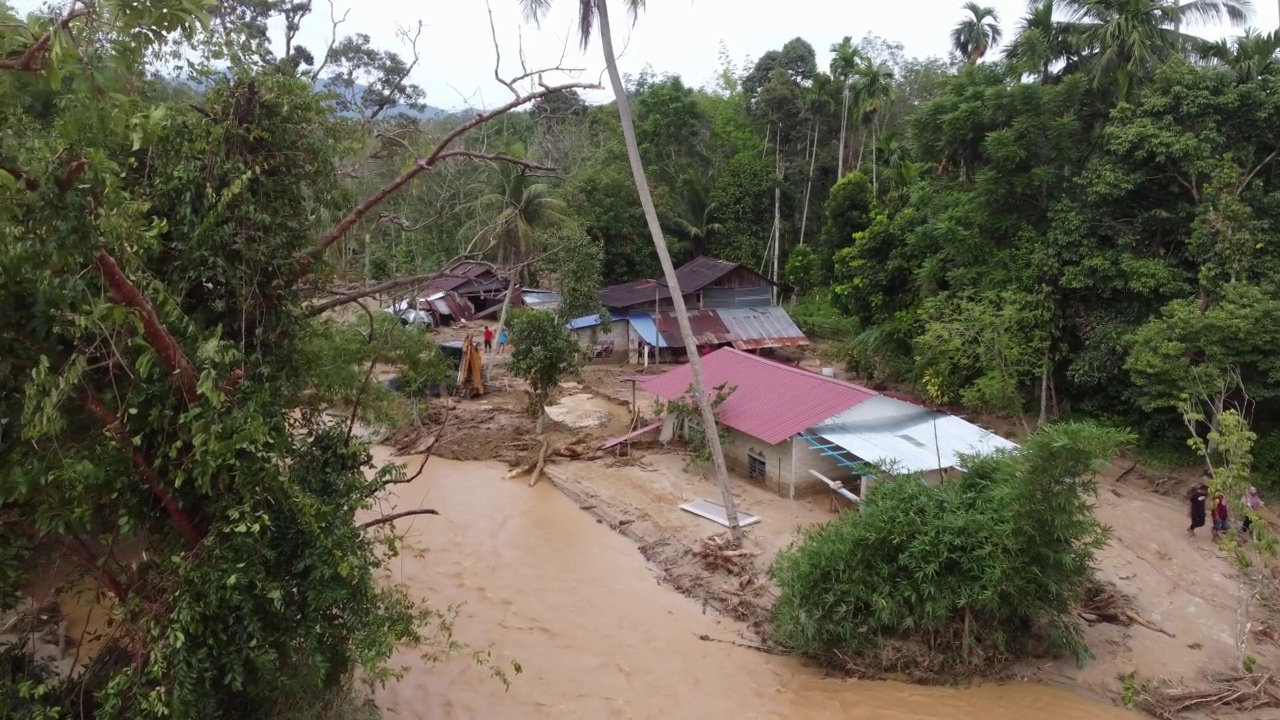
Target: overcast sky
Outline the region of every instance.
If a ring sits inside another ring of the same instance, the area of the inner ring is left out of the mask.
[[[625,12],[623,0],[608,0],[622,72],[636,74],[648,63],[657,71],[681,74],[690,85],[700,86],[712,80],[717,69],[719,45],[723,42],[736,63],[779,47],[792,37],[804,37],[818,50],[820,66],[826,66],[829,46],[847,34],[857,39],[869,32],[904,45],[907,56],[946,55],[950,30],[962,16],[962,0],[783,0],[650,0],[634,28]],[[426,90],[430,105],[447,108],[490,106],[509,99],[509,93],[493,80],[494,52],[485,0],[428,0],[414,3],[394,0],[333,0],[340,14],[351,9],[340,33],[366,32],[381,47],[406,51],[396,37],[396,27],[425,23],[419,47],[423,59],[411,78]],[[489,0],[503,56],[504,75],[519,74],[517,51],[522,42],[530,68],[556,65],[567,48],[563,65],[586,68],[579,79],[592,82],[600,80],[603,63],[597,40],[583,54],[576,41],[577,0],[552,0],[555,7],[539,28],[524,23],[519,0]],[[327,44],[330,33],[328,0],[315,0],[316,10],[303,27],[300,41],[318,54]],[[982,0],[998,10],[1007,40],[1025,9],[1025,0]],[[1256,3],[1253,26],[1269,30],[1278,27],[1277,0]],[[1239,34],[1224,26],[1187,28],[1207,38]],[[37,5],[37,0],[16,0],[25,10]]]

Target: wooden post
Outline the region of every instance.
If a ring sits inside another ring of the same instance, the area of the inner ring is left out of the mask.
[[[790,441],[791,447],[790,486],[790,500],[794,503],[794,496],[796,472],[796,438],[793,436]]]

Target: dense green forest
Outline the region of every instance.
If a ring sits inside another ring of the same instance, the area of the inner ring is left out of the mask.
[[[23,19],[0,3],[0,458],[0,610],[8,610],[35,557],[53,555],[79,568],[115,609],[111,642],[73,689],[5,652],[0,710],[30,717],[313,717],[360,668],[378,678],[397,644],[453,648],[448,617],[374,581],[396,544],[383,520],[355,521],[388,486],[409,479],[393,465],[372,476],[356,422],[379,423],[385,399],[369,382],[375,362],[399,365],[424,386],[441,372],[427,361],[430,339],[386,320],[334,323],[324,313],[376,288],[409,288],[458,257],[480,258],[514,281],[559,286],[570,307],[590,311],[595,286],[661,272],[628,162],[617,106],[584,103],[585,83],[511,85],[508,105],[451,115],[423,114],[415,31],[401,54],[375,47],[361,34],[309,49],[296,42],[301,24],[314,21],[311,2],[169,0],[81,2]],[[1212,426],[1228,408],[1253,403],[1260,469],[1280,469],[1280,365],[1269,356],[1280,340],[1280,270],[1270,236],[1280,218],[1280,34],[1249,31],[1229,42],[1207,43],[1187,34],[1199,20],[1226,18],[1244,26],[1247,6],[1239,1],[1045,0],[1003,38],[992,11],[975,5],[959,10],[949,58],[906,58],[900,45],[871,35],[819,49],[800,37],[740,65],[723,50],[720,75],[708,86],[647,70],[626,83],[656,209],[678,262],[705,253],[746,263],[788,283],[796,314],[811,332],[835,336],[851,372],[872,382],[906,384],[931,402],[1002,413],[1099,416],[1140,429],[1150,441],[1180,437],[1188,400]],[[122,561],[116,541],[147,550]],[[350,413],[336,424],[322,413],[337,406]]]

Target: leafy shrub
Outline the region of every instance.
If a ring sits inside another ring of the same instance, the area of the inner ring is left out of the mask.
[[[775,639],[789,648],[829,663],[838,661],[867,671],[971,674],[996,662],[1044,650],[1072,652],[1080,662],[1089,656],[1074,624],[1065,617],[1092,579],[1094,554],[1105,545],[1110,531],[1093,516],[1090,500],[1098,489],[1091,473],[1131,439],[1124,433],[1085,424],[1059,424],[1033,434],[1020,451],[966,459],[969,471],[957,480],[930,487],[913,475],[879,482],[858,511],[807,531],[801,540],[779,554],[769,572],[782,591],[774,610]]]

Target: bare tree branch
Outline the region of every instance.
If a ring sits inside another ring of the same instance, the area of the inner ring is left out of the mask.
[[[357,529],[362,530],[393,522],[399,519],[406,517],[422,515],[439,515],[438,511],[428,508],[421,508],[399,512],[384,516],[364,523],[357,526]]]
[[[319,259],[330,247],[348,234],[352,227],[390,195],[413,180],[417,176],[436,165],[452,143],[473,129],[522,106],[551,95],[573,89],[599,89],[597,84],[575,82],[554,86],[545,86],[541,89],[518,97],[499,107],[487,112],[479,113],[447,134],[435,147],[429,155],[416,162],[399,176],[385,185],[354,208],[325,236],[314,246],[304,254],[304,259],[308,261]]]
[[[505,162],[519,167],[524,171],[555,172],[556,168],[526,161],[501,153],[488,153],[464,150],[455,150],[443,153],[439,156],[439,160],[445,160],[460,157],[495,162]]]
[[[409,37],[408,32],[402,29],[396,33],[409,43],[413,56],[412,60],[407,66],[405,70],[396,80],[392,86],[392,90],[384,94],[382,101],[369,115],[367,119],[371,121],[375,119],[390,106],[391,99],[395,96],[394,88],[399,87],[405,80],[420,61],[420,54],[418,48],[418,42],[422,33],[423,25],[422,21],[418,21],[416,30],[412,38]]]
[[[340,19],[337,16],[333,0],[329,0],[332,27],[331,36],[331,40],[320,63],[318,64],[309,76],[309,80],[313,85],[319,78],[321,73],[327,66],[331,58],[333,50],[337,43],[338,37],[338,27],[346,21],[351,11],[349,7]]]

